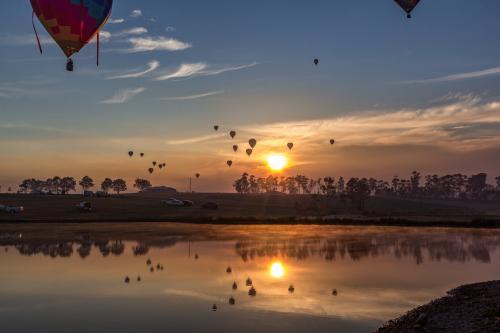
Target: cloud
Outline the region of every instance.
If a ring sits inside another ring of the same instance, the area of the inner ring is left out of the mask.
[[[131,48],[126,50],[126,52],[133,53],[139,52],[158,51],[177,51],[186,49],[192,47],[191,44],[180,41],[173,38],[159,37],[134,37],[127,40],[132,44]]]
[[[231,71],[235,71],[244,69],[252,67],[258,64],[255,62],[245,65],[230,67],[223,67],[219,68],[213,67],[209,67],[206,63],[201,62],[197,63],[182,64],[175,72],[166,73],[155,78],[154,81],[162,81],[179,78],[188,78],[196,76],[207,76],[216,75]]]
[[[173,140],[169,140],[165,142],[168,145],[180,145],[196,143],[210,141],[212,140],[221,138],[226,136],[226,134],[222,133],[218,134],[215,134],[209,135],[190,138],[184,139]]]
[[[127,102],[133,98],[137,95],[145,91],[145,88],[141,87],[139,88],[131,89],[127,89],[121,90],[114,95],[114,96],[107,100],[102,101],[101,104],[122,104]]]
[[[136,78],[141,77],[156,70],[160,66],[160,62],[156,60],[153,60],[148,63],[148,67],[147,69],[143,71],[126,74],[108,77],[107,79],[113,80],[114,79],[119,79]]]
[[[119,37],[127,36],[132,35],[139,35],[144,34],[148,32],[147,28],[143,27],[133,27],[135,28],[126,29],[118,32],[114,34],[114,36]]]
[[[404,81],[403,83],[413,84],[436,83],[446,82],[478,78],[500,74],[500,67],[495,67],[493,68],[477,71],[461,73],[433,78],[428,79],[416,80]]]
[[[37,42],[34,34],[22,34],[18,35],[6,34],[2,34],[0,37],[0,45],[11,45],[20,46],[31,45],[36,46]],[[55,44],[55,42],[50,36],[40,33],[38,35],[42,46],[48,44]]]
[[[216,95],[222,94],[225,92],[223,91],[214,91],[212,92],[203,93],[185,96],[169,97],[159,98],[159,100],[170,101],[174,101],[193,100],[203,98]]]
[[[109,19],[108,22],[110,24],[120,24],[126,21],[122,18],[118,18],[120,19]]]
[[[131,17],[136,18],[142,16],[142,10],[140,9],[136,9],[132,11],[130,15]]]
[[[344,146],[428,145],[461,150],[471,150],[487,148],[500,144],[500,102],[483,102],[479,97],[469,96],[447,104],[419,109],[405,109],[396,111],[374,112],[366,112],[353,115],[333,118],[269,124],[258,124],[239,129],[256,137],[267,138],[258,144],[270,147],[277,147],[287,140],[289,133],[294,133],[294,140],[302,146],[308,145],[312,146],[322,145],[332,137],[336,139],[339,145]]]
[[[176,28],[172,26],[167,26],[165,29],[166,32],[171,32],[176,31]]]

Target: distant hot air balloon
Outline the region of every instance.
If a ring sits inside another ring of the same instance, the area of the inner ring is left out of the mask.
[[[144,157],[144,153],[141,152],[140,155],[140,157]]]
[[[149,168],[148,170],[151,175],[154,171],[154,169],[153,168]]]
[[[291,142],[290,141],[287,145],[287,146],[289,149],[290,151],[293,147],[295,145]]]
[[[234,152],[236,152],[238,149],[238,145],[233,145],[233,147],[232,147]]]
[[[335,140],[334,139],[330,139],[330,141],[329,141],[332,146],[335,142]]]
[[[257,142],[256,139],[253,138],[248,141],[248,142],[252,149],[256,146]]]
[[[229,133],[232,139],[233,138],[234,138],[236,134],[237,133],[233,130],[234,131],[230,131],[230,133]]]
[[[213,127],[215,131],[218,131],[219,127],[218,125],[214,125]]]
[[[157,162],[155,161],[153,161],[152,164],[154,166],[156,166]]]
[[[319,59],[315,58],[314,61],[313,61],[316,66],[319,64]]]
[[[69,72],[73,70],[73,63],[70,58],[73,54],[78,52],[97,35],[97,66],[99,63],[99,31],[105,24],[110,14],[112,6],[113,0],[30,0],[33,11],[32,18],[32,22],[40,52],[42,53],[41,45],[35,28],[34,19],[35,14],[47,31],[59,46],[62,50],[68,59],[66,68]]]
[[[416,7],[420,0],[395,0],[395,1],[407,14],[407,18],[411,18],[411,13],[415,7]]]
[[[196,178],[200,178],[200,174],[198,173],[195,174]]]
[[[253,150],[249,148],[247,149],[246,150],[246,154],[249,156],[252,154]]]
[[[231,167],[233,163],[231,160],[229,160],[226,162],[229,167]]]
[[[166,167],[166,163],[163,163],[163,167]]]
[[[160,170],[161,169],[163,168],[163,164],[159,164],[158,166]]]
[[[132,157],[134,153],[132,152],[134,151],[129,151],[128,154],[131,158]]]

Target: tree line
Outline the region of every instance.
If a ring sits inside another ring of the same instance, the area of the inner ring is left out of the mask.
[[[413,171],[409,178],[393,177],[390,182],[373,178],[362,178],[352,177],[346,181],[343,177],[336,178],[331,176],[315,179],[300,175],[290,177],[278,176],[258,177],[244,172],[241,177],[234,181],[233,186],[236,192],[244,194],[253,193],[315,194],[330,196],[348,197],[356,201],[361,202],[371,196],[382,195],[390,195],[400,197],[443,199],[468,199],[489,200],[500,199],[500,176],[496,177],[494,185],[487,184],[487,173],[480,173],[468,176],[461,173],[441,176],[434,174],[423,177],[419,171]]]
[[[62,195],[69,194],[71,191],[76,192],[77,181],[72,177],[63,177],[55,176],[55,177],[42,180],[32,178],[23,180],[19,186],[19,193],[30,194],[47,194]],[[118,194],[127,190],[127,185],[126,181],[120,178],[112,180],[111,178],[106,178],[100,183],[99,187],[101,191],[107,194],[112,191]],[[78,184],[84,192],[88,191],[96,185],[91,177],[85,176],[78,181]],[[133,186],[139,190],[142,191],[152,187],[151,183],[145,179],[137,178],[134,183]]]

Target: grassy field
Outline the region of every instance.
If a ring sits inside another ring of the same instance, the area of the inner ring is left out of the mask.
[[[164,194],[150,193],[146,194],[127,194],[105,198],[85,198],[80,195],[51,196],[0,194],[0,205],[18,205],[24,207],[24,212],[17,214],[0,213],[0,222],[132,222],[165,221],[209,223],[262,223],[266,222],[281,223],[371,224],[396,225],[499,226],[500,203],[447,200],[417,200],[375,197],[368,200],[363,211],[347,203],[334,199],[310,195],[291,195],[265,194],[245,195],[225,193],[192,193],[180,194],[175,197],[194,201],[194,207],[173,207],[162,204],[161,200],[170,197]],[[92,202],[93,212],[81,212],[74,206],[84,200]],[[202,209],[201,205],[207,202],[216,202],[220,208],[214,211]]]

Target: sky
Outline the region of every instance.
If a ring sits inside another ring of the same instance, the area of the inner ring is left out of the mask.
[[[491,180],[499,174],[500,149],[500,2],[493,0],[422,0],[409,19],[391,0],[337,1],[193,1],[158,1],[114,0],[111,18],[101,31],[100,66],[95,67],[96,45],[92,42],[74,56],[75,72],[65,72],[65,56],[37,20],[36,24],[45,53],[39,55],[31,23],[30,1],[4,0],[0,17],[0,185],[16,187],[22,179],[90,175],[98,184],[105,177],[126,179],[130,184],[137,177],[150,179],[154,185],[168,185],[186,191],[189,177],[201,173],[194,185],[196,191],[232,191],[231,182],[244,172],[266,177],[271,173],[264,161],[270,153],[284,153],[290,160],[287,169],[275,175],[304,174],[313,178],[328,176],[393,178],[394,174],[404,178],[414,170],[426,173],[487,172]],[[167,168],[149,175],[147,170],[153,161],[166,162]],[[258,140],[251,158],[244,153],[250,137]],[[132,159],[127,156],[129,149],[137,153]],[[233,140],[229,136],[230,129],[238,133]],[[290,152],[286,146],[289,141],[295,144]],[[240,147],[236,154],[232,149],[233,143]],[[331,137],[337,141],[332,147],[329,143]],[[227,160],[234,161],[230,169],[226,164]],[[317,67],[312,62],[316,57],[320,62]]]

